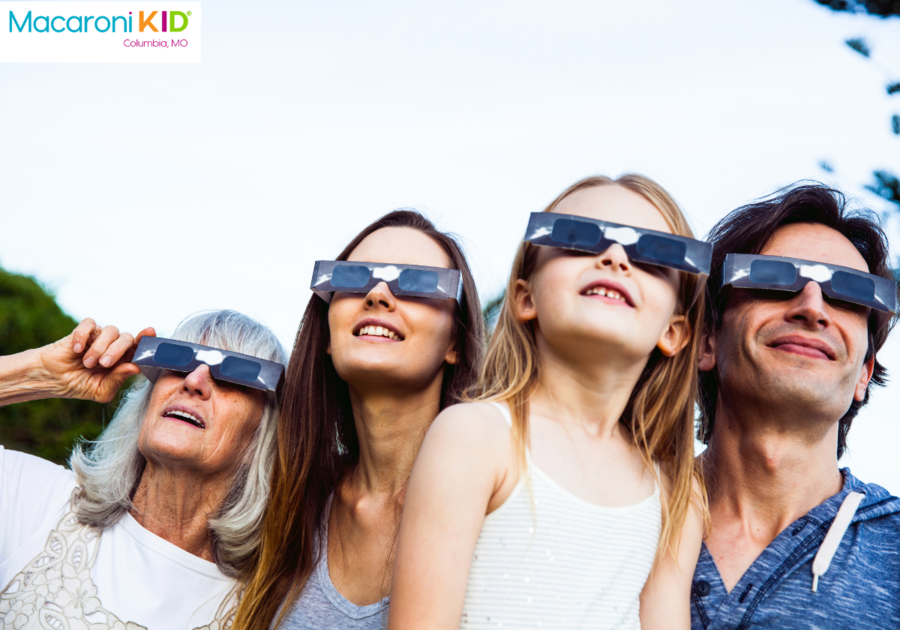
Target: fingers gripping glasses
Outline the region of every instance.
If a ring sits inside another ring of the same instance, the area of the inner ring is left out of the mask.
[[[831,298],[864,306],[887,313],[897,314],[898,310],[898,284],[892,280],[850,268],[813,261],[772,256],[741,254],[727,254],[723,269],[723,287],[728,285],[738,288],[761,289],[784,291],[796,293],[802,290],[808,282],[817,282],[824,294]]]
[[[187,342],[155,337],[142,337],[136,350],[133,361],[150,381],[155,383],[162,371],[167,370],[183,373],[190,373],[203,364],[209,366],[211,376],[216,380],[235,384],[271,393],[278,397],[284,382],[284,368],[282,364],[234,352]]]
[[[712,248],[708,243],[694,239],[652,230],[602,221],[585,217],[545,212],[531,213],[524,241],[537,245],[557,247],[598,254],[604,252],[614,243],[621,244],[631,261],[670,268],[698,275],[709,276]]]
[[[404,296],[446,299],[455,299],[459,305],[462,299],[463,285],[460,270],[426,266],[348,261],[316,261],[310,288],[327,303],[331,301],[333,293],[337,291],[364,294],[368,294],[378,283],[385,282],[395,296]]]

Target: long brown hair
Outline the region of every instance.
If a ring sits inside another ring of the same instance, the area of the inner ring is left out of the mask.
[[[654,460],[671,478],[671,492],[661,494],[664,507],[659,549],[675,552],[692,498],[692,481],[700,472],[694,465],[693,444],[694,409],[697,398],[697,363],[704,310],[704,295],[692,302],[699,277],[679,271],[680,288],[677,312],[686,316],[691,342],[675,356],[667,357],[655,347],[633,391],[619,422],[626,427],[646,466],[655,475]],[[523,241],[515,257],[503,305],[488,348],[477,388],[480,400],[506,401],[510,407],[520,469],[525,470],[525,452],[528,436],[529,398],[540,378],[538,355],[533,324],[518,319],[514,306],[515,287],[518,280],[530,281],[537,262],[537,247]],[[674,233],[683,236],[694,237],[681,208],[660,185],[642,175],[628,174],[614,180],[603,176],[589,177],[573,184],[545,208],[544,212],[552,212],[563,199],[576,191],[597,186],[617,185],[643,196],[659,210]],[[705,514],[705,497],[696,497]]]
[[[313,295],[308,304],[301,322],[288,368],[278,434],[278,457],[272,479],[271,500],[267,513],[257,561],[249,574],[234,625],[235,630],[268,630],[277,615],[279,622],[299,596],[318,560],[316,533],[321,527],[328,498],[359,459],[359,442],[353,418],[348,386],[338,375],[326,350],[329,342],[328,303]],[[366,227],[344,249],[336,259],[343,260],[369,235],[382,228],[401,227],[417,229],[440,245],[463,278],[463,298],[455,316],[455,339],[459,359],[456,365],[445,365],[440,409],[459,401],[476,380],[484,347],[484,327],[474,280],[462,250],[453,237],[437,230],[433,223],[417,212],[403,209],[391,212]]]

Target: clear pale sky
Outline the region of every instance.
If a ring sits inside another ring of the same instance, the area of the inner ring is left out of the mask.
[[[273,327],[289,349],[306,302],[313,260],[333,258],[362,226],[395,207],[413,206],[463,238],[485,300],[500,291],[529,212],[539,210],[567,185],[588,174],[645,173],[664,184],[685,208],[702,235],[728,210],[805,177],[833,183],[876,211],[887,206],[861,189],[873,168],[900,168],[900,146],[887,125],[900,106],[883,89],[887,79],[900,77],[900,20],[833,14],[810,0],[627,2],[573,0],[472,2],[238,2],[219,0],[203,4],[203,62],[195,65],[0,64],[0,266],[36,276],[56,293],[62,306],[77,319],[87,316],[134,331],[150,324],[166,335],[192,311],[225,307],[247,312]],[[900,384],[875,394],[850,433],[851,453],[842,460],[858,476],[899,493]],[[874,64],[846,47],[845,38],[863,35],[873,48]],[[892,373],[900,374],[899,332],[881,354]],[[836,168],[830,175],[817,166],[824,158]],[[888,226],[893,239],[900,238],[896,220]]]

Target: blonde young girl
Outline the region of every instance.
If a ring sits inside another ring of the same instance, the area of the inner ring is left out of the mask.
[[[693,462],[693,419],[698,341],[703,305],[697,288],[704,276],[635,260],[635,228],[694,238],[677,203],[657,183],[636,174],[614,179],[592,176],[563,191],[544,211],[571,216],[572,225],[612,223],[618,240],[598,253],[523,243],[515,258],[506,297],[479,382],[479,401],[450,407],[438,416],[428,433],[411,476],[398,541],[389,625],[392,630],[431,628],[690,628],[690,584],[701,544],[705,507]],[[689,252],[705,251],[702,244],[682,238]]]

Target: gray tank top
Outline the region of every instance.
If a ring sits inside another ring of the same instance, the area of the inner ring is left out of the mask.
[[[320,540],[324,542],[320,559],[297,601],[279,626],[279,630],[381,630],[387,627],[387,621],[389,598],[386,597],[379,602],[365,606],[357,606],[342,596],[333,585],[328,569],[327,546],[327,524],[329,519],[331,504],[329,500],[324,519],[325,523]]]

